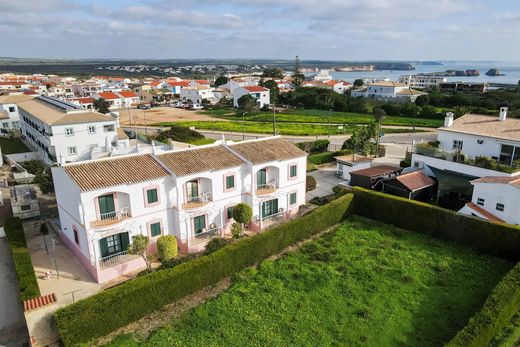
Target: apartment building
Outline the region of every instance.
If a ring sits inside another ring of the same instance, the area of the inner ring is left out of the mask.
[[[73,90],[75,95],[81,97],[92,97],[103,90],[103,86],[101,84],[95,83],[90,83],[84,82],[86,83],[76,84],[73,86]]]
[[[426,89],[430,88],[437,87],[442,83],[446,83],[448,78],[443,76],[429,75],[404,75],[400,77],[398,82],[403,84],[411,88],[418,89]]]
[[[75,104],[44,96],[37,97],[16,103],[19,110],[21,130],[27,141],[31,143],[38,151],[42,160],[48,164],[71,162],[79,159],[94,148],[103,147],[109,152],[119,146],[127,146],[128,138],[119,140],[117,130],[117,118],[89,110]]]
[[[127,248],[133,237],[138,234],[148,235],[151,241],[150,251],[155,252],[157,238],[162,235],[173,235],[177,238],[180,250],[185,253],[200,252],[211,238],[225,235],[230,232],[233,206],[239,203],[247,203],[252,207],[254,216],[248,228],[258,232],[274,220],[280,220],[297,213],[299,206],[305,203],[306,153],[279,136],[237,143],[222,141],[209,145],[174,151],[167,151],[160,154],[136,154],[63,165],[52,169],[60,218],[61,236],[71,250],[98,282],[104,282],[143,267],[144,263],[140,258],[127,254]]]
[[[252,96],[253,98],[257,100],[257,105],[261,108],[266,105],[270,105],[270,93],[269,89],[264,87],[258,86],[247,86],[243,87],[239,87],[235,88],[232,92],[233,98],[233,105],[238,108],[238,99],[244,95],[248,94]]]
[[[16,95],[4,95],[0,96],[0,132],[6,133],[12,130],[20,129],[20,117],[19,110],[17,104],[22,101],[34,99],[34,95],[14,94]]]

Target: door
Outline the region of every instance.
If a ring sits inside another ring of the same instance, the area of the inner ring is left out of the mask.
[[[257,172],[257,189],[263,188],[266,184],[266,169],[262,169]]]
[[[113,193],[112,194],[106,195],[98,197],[98,200],[100,216],[102,220],[104,219],[111,218],[115,217],[115,206]]]
[[[100,247],[101,257],[104,258],[127,250],[129,243],[129,237],[128,232],[123,232],[125,233],[121,233],[109,236],[100,240]]]
[[[200,216],[194,217],[194,231],[195,235],[202,233],[206,227],[205,216],[206,215],[202,215]]]
[[[198,190],[198,182],[197,180],[193,180],[186,183],[187,193],[187,201],[190,202],[196,200],[196,199],[199,195]]]
[[[262,203],[262,218],[264,218],[272,215],[277,213],[278,211],[278,199],[274,199],[272,200],[266,201]]]

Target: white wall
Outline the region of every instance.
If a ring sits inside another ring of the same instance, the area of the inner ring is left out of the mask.
[[[520,224],[520,189],[509,184],[481,183],[475,183],[472,199],[473,203],[510,224]],[[500,203],[504,205],[504,211],[500,211],[496,209],[496,203]],[[478,205],[477,202],[478,198],[484,199],[484,205]]]
[[[261,109],[264,105],[269,105],[270,103],[270,94],[269,90],[260,92],[251,92],[241,87],[239,87],[234,89],[232,93],[233,97],[233,103],[234,107],[238,107],[238,99],[244,95],[249,94],[258,101],[258,105]]]
[[[489,137],[446,131],[439,129],[438,134],[438,140],[440,143],[439,148],[446,151],[453,151],[453,141],[456,140],[463,141],[463,146],[461,152],[471,158],[478,156],[495,157],[500,157],[501,143],[520,146],[520,142],[501,140]],[[479,140],[481,140],[482,144],[478,144]]]

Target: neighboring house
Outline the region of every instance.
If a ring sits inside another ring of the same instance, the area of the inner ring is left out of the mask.
[[[106,115],[90,110],[85,109],[81,106],[56,99],[43,96],[38,97],[18,103],[20,118],[21,130],[27,141],[37,149],[42,160],[48,164],[69,162],[77,160],[86,153],[97,147],[103,147],[108,152],[119,145],[117,137],[117,119],[110,115]]]
[[[229,90],[231,93],[235,89],[239,87],[255,86],[258,85],[258,79],[250,77],[239,77],[237,78],[230,78],[227,83],[219,86],[219,88]]]
[[[87,109],[94,109],[94,103],[96,99],[95,99],[91,97],[82,97],[80,98],[75,98],[71,100],[72,103],[77,104]]]
[[[350,180],[350,172],[368,168],[372,166],[373,159],[371,158],[355,154],[349,154],[351,155],[346,155],[335,157],[337,167],[336,170],[336,176],[344,179],[348,181]]]
[[[164,88],[168,89],[171,92],[176,95],[180,95],[183,88],[188,88],[191,84],[187,81],[182,81],[167,80]]]
[[[191,80],[189,83],[189,87],[193,88],[198,87],[211,87],[211,82],[207,80]]]
[[[439,91],[453,91],[474,92],[478,92],[482,93],[488,90],[488,83],[468,82],[446,82],[439,85]]]
[[[402,169],[398,167],[387,165],[382,165],[353,171],[350,171],[350,186],[358,186],[369,189],[376,189],[382,180],[394,177],[400,174]]]
[[[19,110],[17,104],[20,102],[33,99],[36,96],[32,95],[22,95],[6,95],[0,96],[0,132],[5,133],[15,129],[20,129],[20,117]]]
[[[306,153],[282,138],[274,137],[237,143],[220,143],[175,151],[168,151],[158,155],[144,154],[121,156],[86,162],[67,164],[52,169],[63,240],[81,262],[98,282],[105,282],[145,266],[142,259],[126,253],[132,237],[139,234],[148,235],[151,240],[150,251],[155,252],[157,239],[162,235],[172,235],[177,238],[180,251],[184,253],[200,252],[211,238],[229,233],[231,228],[233,207],[239,203],[249,204],[253,209],[254,218],[248,226],[250,230],[259,231],[272,221],[286,218],[297,213],[299,206],[305,203]]]
[[[270,90],[267,88],[259,86],[247,86],[241,87],[236,88],[232,91],[233,99],[233,103],[234,107],[238,107],[238,99],[243,96],[247,94],[251,95],[256,100],[259,107],[261,108],[265,106],[270,104]]]
[[[108,107],[111,109],[118,109],[122,107],[123,105],[123,100],[119,95],[114,92],[108,91],[103,91],[105,92],[100,92],[95,94],[94,99],[98,99],[102,98],[108,102],[110,106]]]
[[[410,199],[424,201],[430,201],[436,194],[436,182],[431,178],[423,173],[422,170],[407,173],[403,173],[397,176],[381,180],[381,188],[382,192]]]
[[[472,198],[458,213],[474,216],[488,220],[498,222],[503,222],[518,225],[520,224],[520,177],[507,177],[487,176],[471,181],[474,188]]]
[[[139,102],[139,96],[132,91],[130,90],[123,90],[123,91],[116,93],[121,97],[122,101],[122,107],[126,107],[126,108],[134,106],[138,104]]]
[[[70,100],[75,97],[74,96],[74,91],[72,86],[67,86],[58,85],[50,87],[49,87],[44,95],[46,96],[55,98],[63,100]]]
[[[195,104],[202,104],[203,100],[207,100],[210,102],[214,101],[214,97],[212,89],[210,87],[201,85],[201,86],[182,88],[180,94],[180,99],[184,101],[190,101]]]
[[[82,84],[77,84],[73,86],[73,90],[75,95],[82,97],[92,97],[97,93],[102,91],[102,85],[95,83],[84,83]]]
[[[411,88],[418,89],[426,89],[430,88],[437,87],[442,83],[446,83],[448,78],[443,76],[429,75],[404,75],[399,78],[399,82]]]
[[[384,100],[387,99],[395,101],[404,102],[408,101],[414,103],[418,96],[428,94],[414,89],[402,83],[389,81],[381,81],[379,82],[371,83],[359,89],[352,90],[351,95],[354,97],[363,97],[380,100]]]

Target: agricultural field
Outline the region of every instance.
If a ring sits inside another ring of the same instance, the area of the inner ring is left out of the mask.
[[[198,306],[141,341],[130,335],[121,335],[109,346],[179,346],[183,345],[240,346],[318,346],[322,345],[369,346],[439,346],[450,340],[482,305],[490,291],[513,266],[510,262],[478,253],[467,247],[441,241],[430,237],[359,217],[354,217],[333,230],[277,259],[267,260],[236,275],[230,288],[215,299]]]
[[[17,139],[12,139],[4,137],[0,137],[0,147],[2,151],[2,154],[6,155],[7,154],[14,154],[19,153],[30,152],[30,150],[21,140]]]

